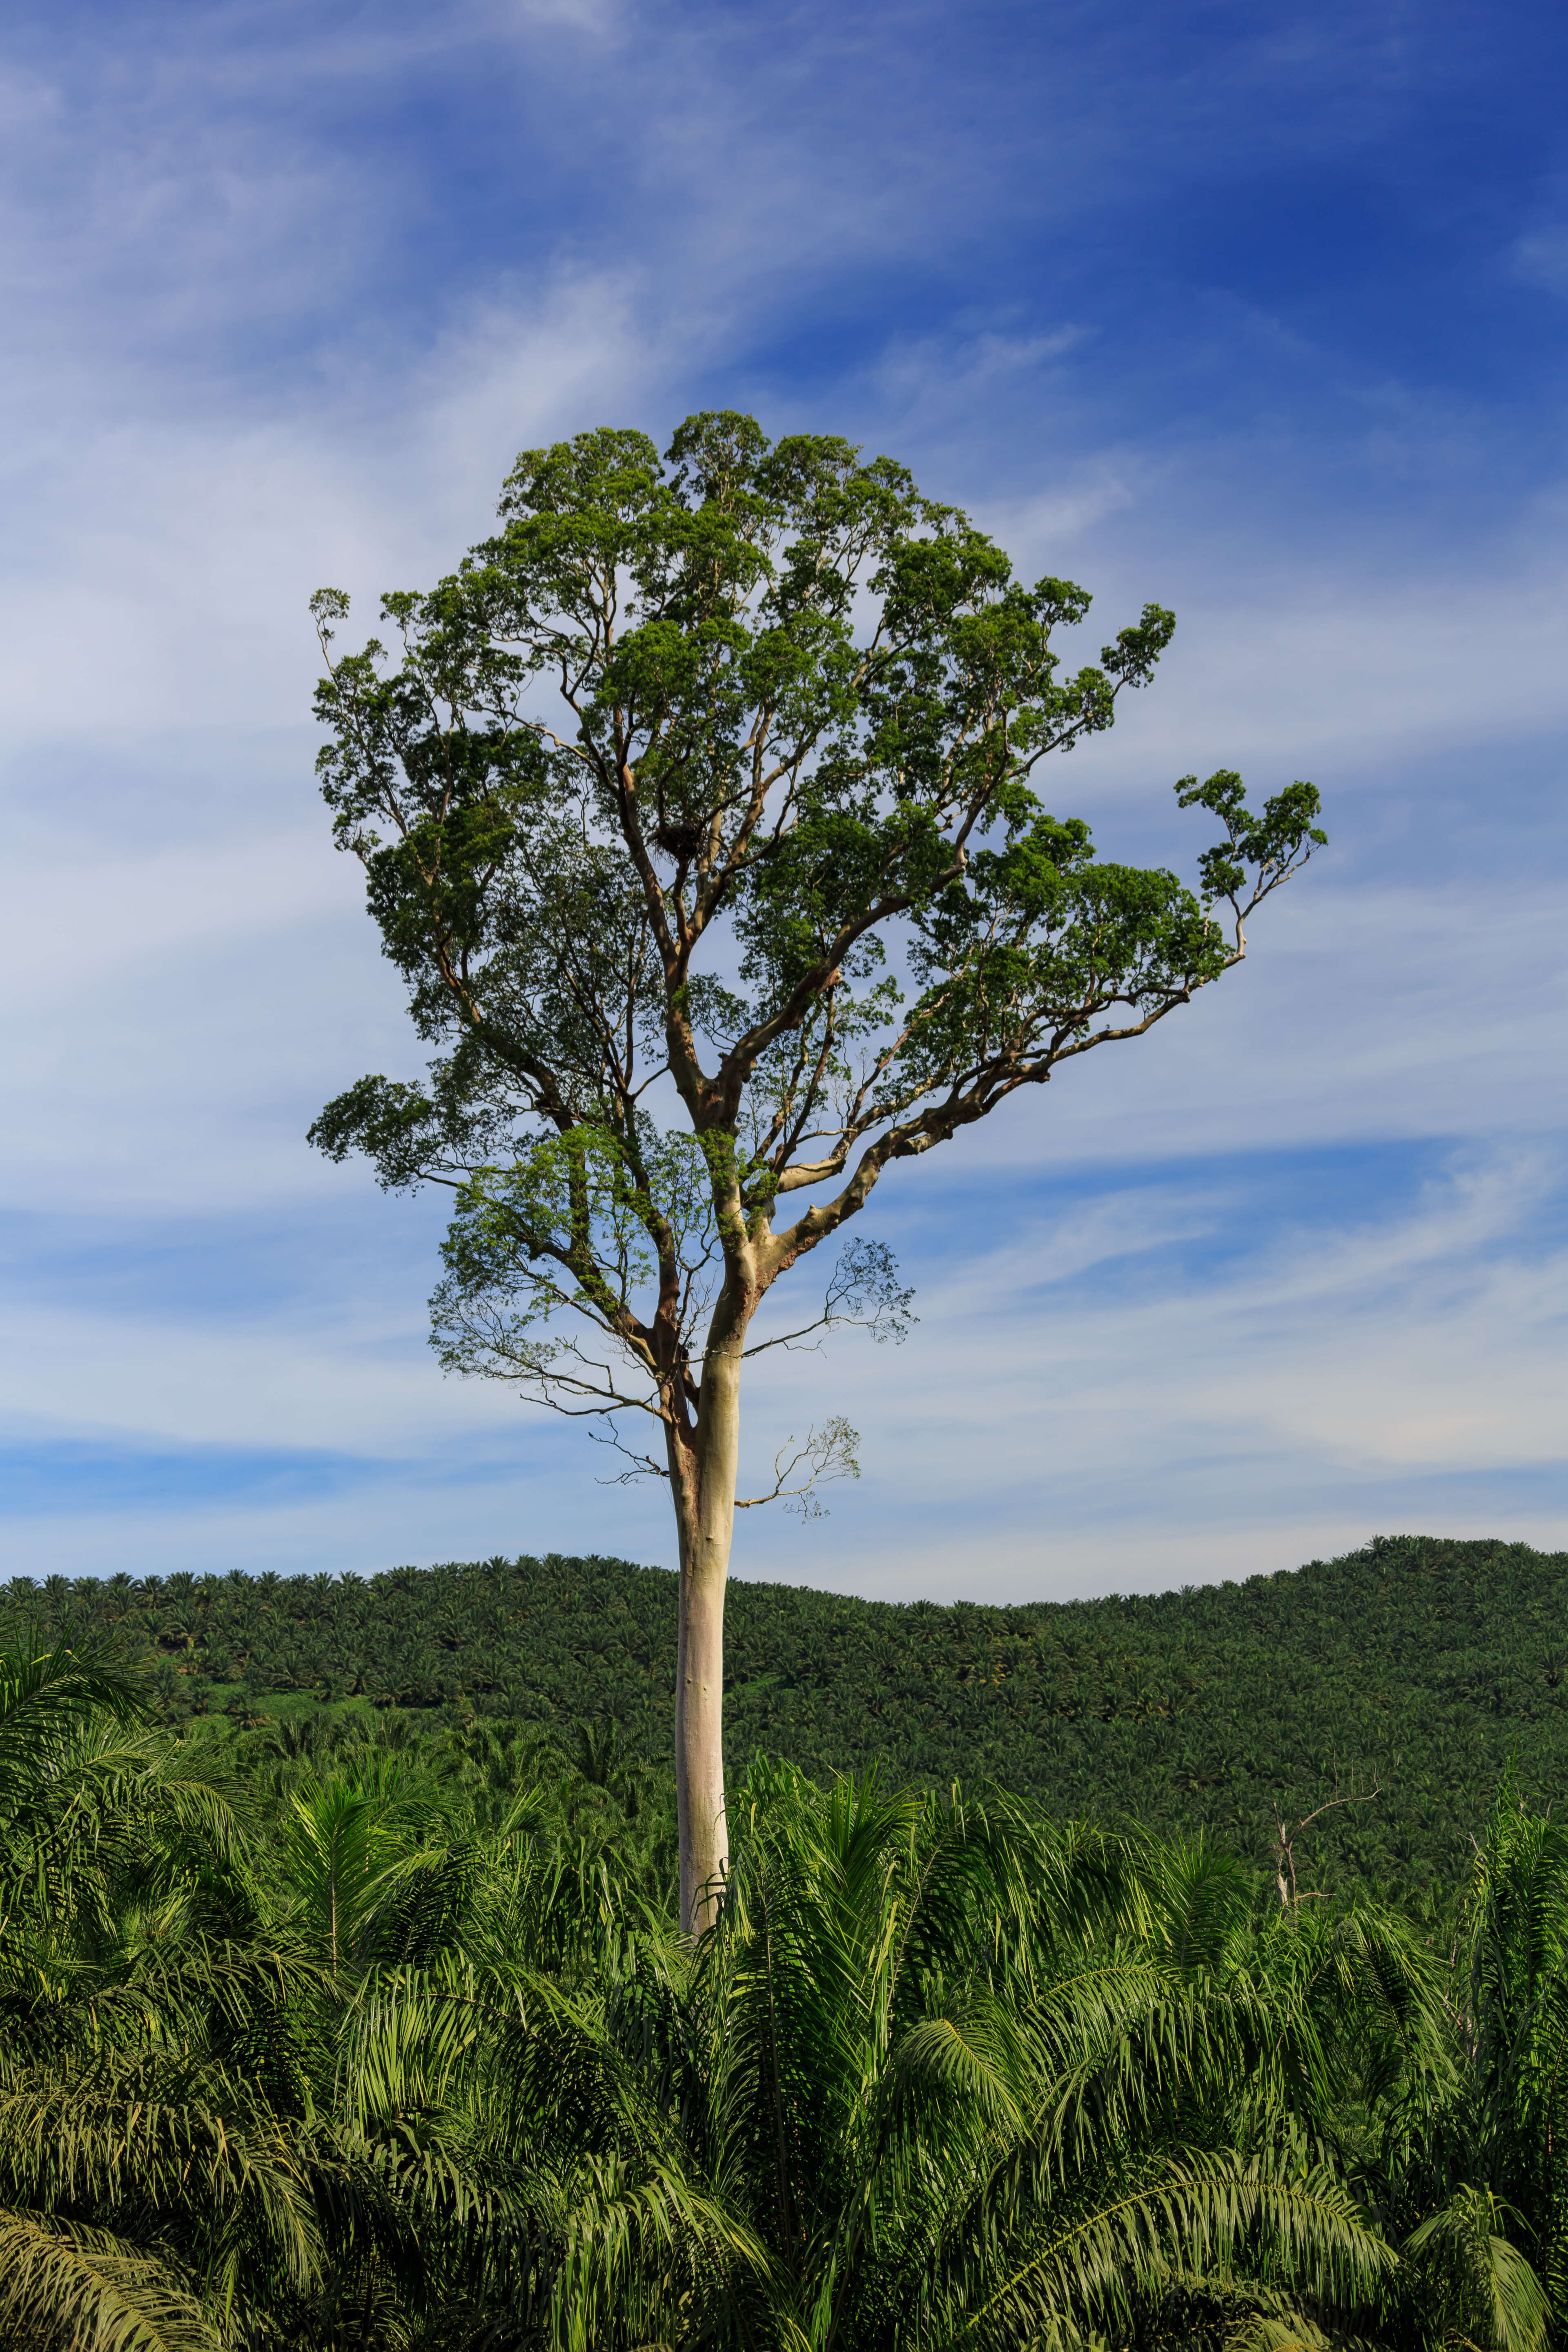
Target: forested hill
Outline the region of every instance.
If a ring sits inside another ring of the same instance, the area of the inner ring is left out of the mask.
[[[728,1603],[727,1748],[734,1763],[763,1748],[822,1772],[878,1763],[897,1779],[997,1780],[1064,1810],[1213,1828],[1261,1862],[1271,1845],[1275,1805],[1294,1820],[1333,1794],[1382,1793],[1327,1815],[1301,1849],[1309,1866],[1414,1894],[1433,1875],[1458,1875],[1503,1769],[1512,1759],[1524,1790],[1549,1802],[1568,1784],[1568,1557],[1503,1544],[1399,1537],[1298,1571],[1149,1597],[1003,1608],[877,1603],[794,1588],[735,1581]],[[613,1717],[622,1751],[668,1755],[673,1698],[675,1600],[669,1574],[613,1559],[552,1556],[349,1577],[212,1576],[12,1582],[6,1614],[43,1634],[114,1631],[120,1643],[156,1658],[153,1683],[168,1715],[247,1721],[321,1706],[504,1717],[563,1727]]]

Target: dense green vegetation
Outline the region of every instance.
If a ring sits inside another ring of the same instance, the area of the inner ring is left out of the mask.
[[[675,1846],[655,1774],[617,1759],[612,1737],[366,1709],[176,1731],[152,1722],[142,1679],[85,1643],[0,1654],[0,2342],[10,2352],[1148,2352],[1548,2350],[1568,2322],[1568,1837],[1504,1786],[1441,1934],[1366,1898],[1293,1901],[1214,1843],[1075,1825],[1005,1793],[898,1792],[880,1775],[816,1787],[790,1765],[758,1761],[733,1800],[733,1869],[716,1926],[697,1940],[675,1932]]]
[[[1010,1608],[897,1606],[736,1580],[730,1589],[726,1728],[732,1760],[765,1750],[820,1777],[877,1766],[894,1782],[994,1784],[1037,1799],[1049,1811],[1215,1834],[1254,1864],[1271,1861],[1277,1811],[1293,1822],[1335,1794],[1382,1793],[1323,1815],[1297,1848],[1304,1885],[1360,1885],[1416,1904],[1427,1887],[1457,1883],[1510,1760],[1526,1793],[1545,1802],[1568,1781],[1568,1558],[1497,1543],[1400,1538],[1291,1573],[1151,1597]],[[254,1723],[282,1712],[402,1712],[458,1727],[475,1717],[534,1729],[614,1726],[620,1754],[664,1764],[671,1741],[675,1612],[671,1577],[616,1560],[547,1558],[333,1579],[243,1575],[13,1582],[8,1622],[32,1640],[106,1634],[153,1658],[155,1697],[164,1719]]]

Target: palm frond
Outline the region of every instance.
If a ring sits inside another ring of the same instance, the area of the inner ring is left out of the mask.
[[[0,2210],[0,2333],[9,2343],[58,2352],[218,2352],[225,2339],[214,2319],[159,2256],[99,2229],[25,2210]]]
[[[1264,2256],[1273,2274],[1318,2299],[1368,2298],[1392,2270],[1397,2259],[1340,2182],[1320,2170],[1296,2171],[1221,2157],[1190,2156],[1151,2167],[1104,2194],[1086,2189],[1020,2232],[1024,2242],[1007,2262],[1006,2239],[993,2232],[978,2270],[973,2253],[954,2263],[922,2335],[931,2352],[958,2352],[959,2347],[1012,2344],[1059,2323],[1125,2326],[1136,2309],[1140,2294],[1160,2284],[1173,2265],[1216,2267],[1245,2248],[1254,2262]]]
[[[1487,2189],[1465,2185],[1405,2239],[1405,2253],[1417,2275],[1419,2296],[1474,2342],[1486,2344],[1490,2352],[1538,2352],[1547,2340],[1550,2313],[1547,2296],[1530,2263],[1506,2234],[1508,2223],[1518,2219]]]

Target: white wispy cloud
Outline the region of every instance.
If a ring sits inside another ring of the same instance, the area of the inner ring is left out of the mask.
[[[773,1514],[749,1514],[739,1537],[737,1570],[883,1594],[1031,1598],[1285,1567],[1396,1523],[1560,1541],[1568,1531],[1568,1495],[1559,1475],[1568,1386],[1568,1246],[1542,1235],[1542,1213],[1563,1200],[1562,1161],[1518,1151],[1462,1159],[1384,1213],[1268,1229],[1236,1174],[1113,1190],[1051,1217],[994,1199],[977,1229],[973,1197],[926,1200],[925,1238],[949,1220],[935,1264],[910,1253],[921,1321],[902,1350],[845,1339],[817,1355],[760,1359],[748,1402],[748,1451],[757,1463],[826,1412],[847,1410],[863,1432],[864,1482],[831,1491],[831,1517],[805,1529]],[[246,1448],[288,1464],[336,1458],[341,1488],[308,1501],[258,1492],[241,1512],[207,1500],[18,1522],[5,1556],[100,1565],[109,1551],[178,1559],[289,1557],[300,1564],[371,1564],[391,1553],[612,1546],[654,1559],[672,1557],[659,1492],[595,1487],[605,1466],[581,1436],[486,1384],[440,1383],[424,1350],[407,1268],[396,1310],[357,1297],[352,1314],[188,1319],[53,1312],[18,1318],[5,1375],[7,1424],[168,1446]]]
[[[1258,1235],[1234,1185],[1149,1187],[1071,1212],[1064,1223],[1026,1221],[977,1258],[956,1247],[936,1284],[918,1296],[922,1323],[905,1349],[822,1373],[822,1394],[842,1390],[865,1433],[875,1492],[835,1506],[841,1526],[822,1543],[853,1589],[1012,1597],[1132,1581],[1142,1587],[1183,1580],[1178,1568],[1217,1541],[1248,1571],[1284,1565],[1351,1529],[1361,1541],[1395,1508],[1404,1521],[1527,1528],[1539,1541],[1568,1534],[1568,1484],[1560,1475],[1568,1392],[1568,1248],[1539,1233],[1542,1208],[1563,1197],[1563,1161],[1521,1152],[1458,1163],[1401,1212]],[[787,1365],[773,1370],[763,1417],[781,1428],[805,1415],[818,1391]],[[746,1529],[748,1553],[788,1573],[786,1538]],[[1169,1247],[1239,1227],[1243,1243],[1224,1258]],[[1514,1500],[1490,1484],[1499,1473],[1529,1474]]]

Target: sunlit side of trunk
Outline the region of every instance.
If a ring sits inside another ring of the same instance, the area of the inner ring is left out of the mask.
[[[711,1923],[728,1861],[722,1746],[723,1609],[735,1512],[742,1335],[735,1334],[712,1348],[705,1360],[697,1429],[689,1455],[671,1477],[680,1540],[676,1749],[680,1858],[680,1920],[684,1933],[700,1934]]]

